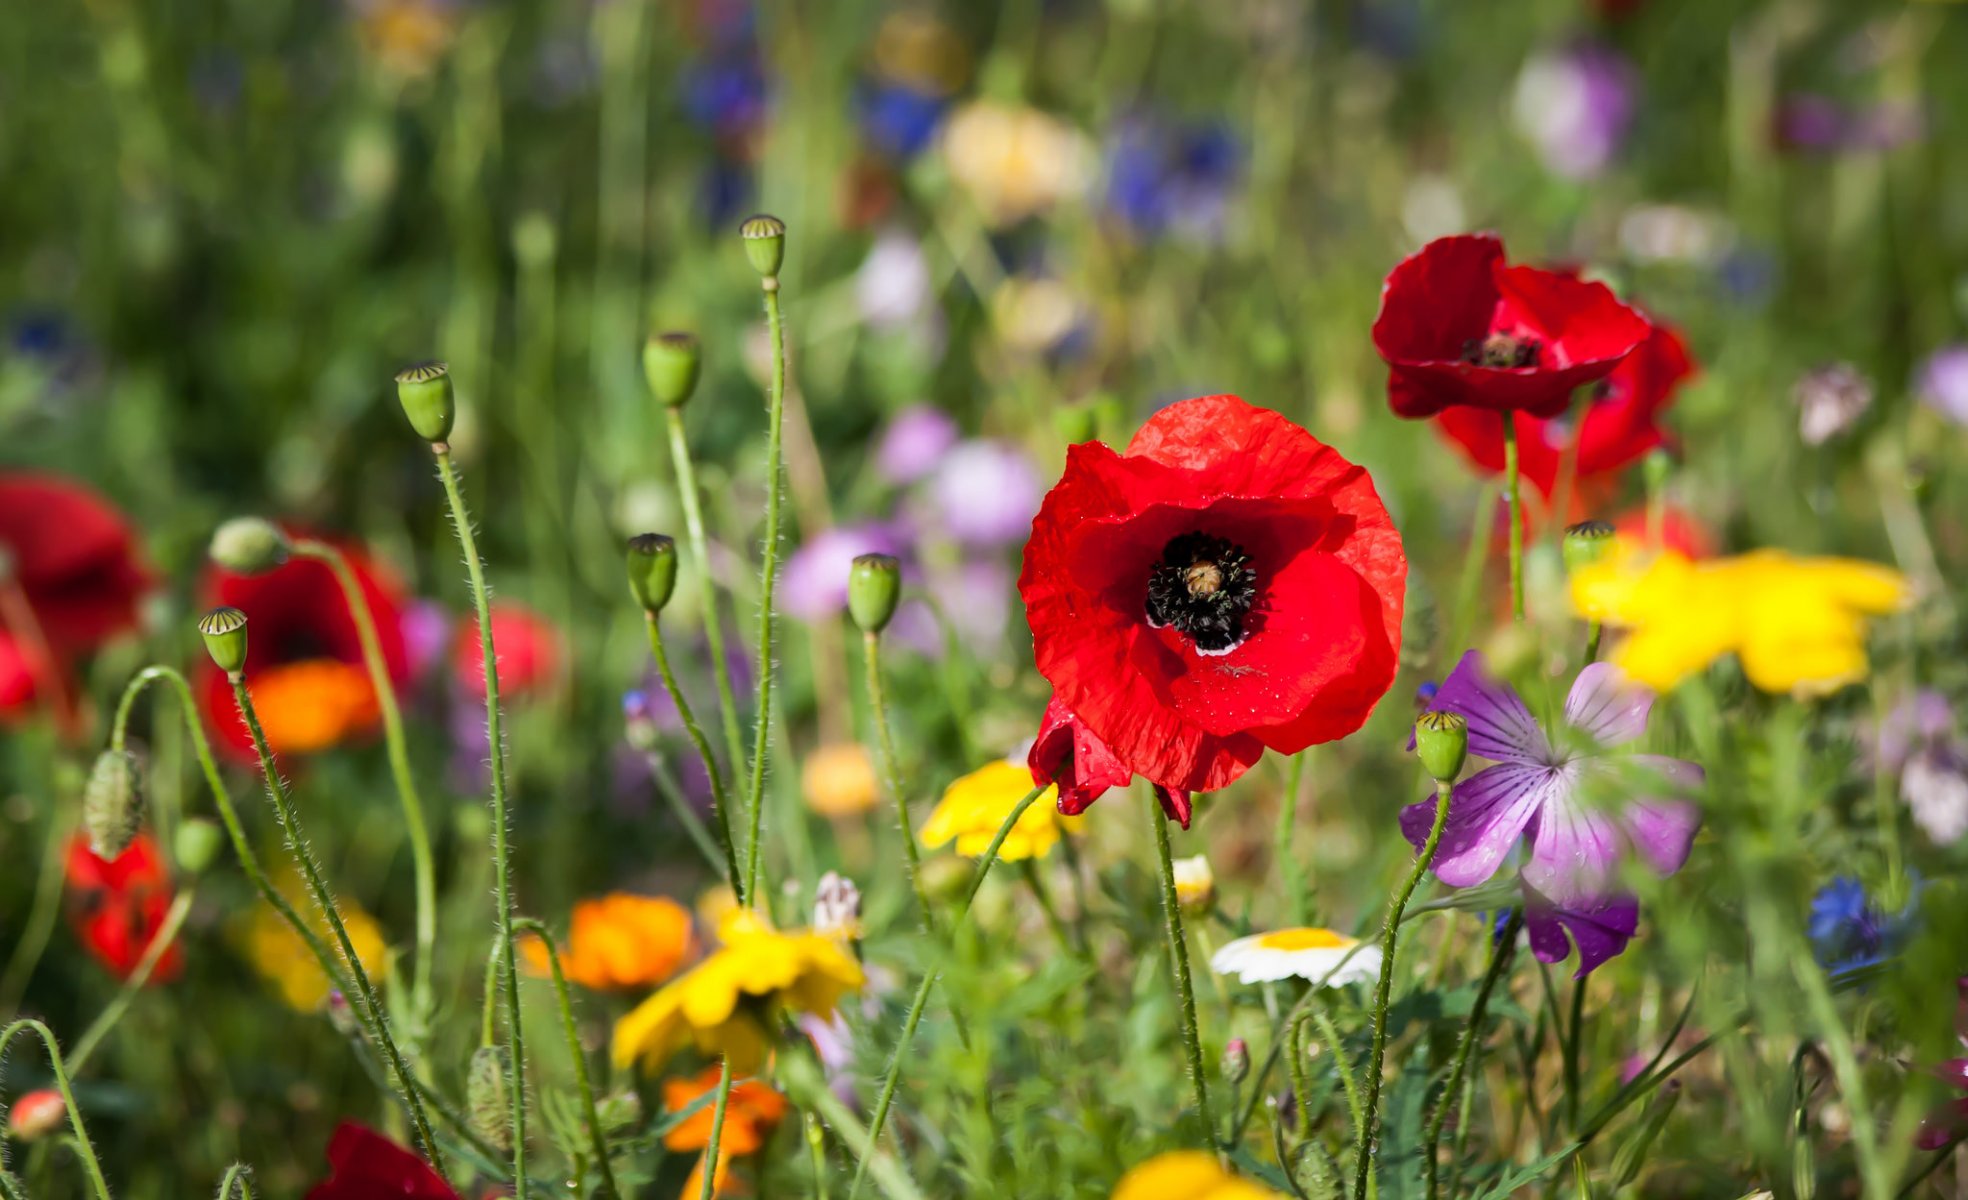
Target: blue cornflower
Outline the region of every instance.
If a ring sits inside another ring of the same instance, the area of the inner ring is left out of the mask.
[[[866,85],[858,95],[857,106],[861,126],[870,144],[882,154],[895,159],[910,159],[927,148],[934,138],[949,106],[948,98],[900,83],[884,82]]]
[[[1894,954],[1905,933],[1914,905],[1912,899],[1898,914],[1887,914],[1869,895],[1863,885],[1853,877],[1838,876],[1822,887],[1812,899],[1807,930],[1818,961],[1829,969],[1844,971],[1879,963]]]

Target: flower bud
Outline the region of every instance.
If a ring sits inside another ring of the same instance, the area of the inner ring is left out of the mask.
[[[477,1049],[471,1058],[467,1077],[466,1100],[469,1122],[474,1132],[502,1151],[510,1150],[512,1137],[509,1058],[506,1046],[488,1045]]]
[[[144,807],[139,764],[127,751],[103,750],[94,763],[83,795],[83,822],[91,852],[105,861],[112,861],[121,856],[135,838],[142,822]]]
[[[1575,573],[1600,560],[1613,548],[1616,531],[1610,523],[1598,520],[1588,520],[1568,527],[1565,531],[1562,544],[1563,560],[1568,573]]]
[[[1200,854],[1189,858],[1175,859],[1172,863],[1175,889],[1178,903],[1183,910],[1195,914],[1207,913],[1214,902],[1214,883],[1213,872],[1206,856]]]
[[[223,833],[215,823],[208,819],[193,817],[180,822],[174,836],[174,855],[179,866],[187,875],[198,876],[208,869],[217,858],[223,843]]]
[[[61,1093],[53,1089],[40,1089],[25,1093],[16,1100],[8,1114],[9,1129],[13,1137],[24,1142],[35,1141],[55,1131],[67,1118],[66,1104]]]
[[[740,232],[747,256],[758,273],[767,280],[776,278],[783,260],[784,242],[786,228],[782,220],[769,215],[761,214],[749,218],[742,223]]]
[[[290,551],[290,544],[286,536],[277,526],[260,517],[235,517],[223,523],[213,532],[208,551],[211,561],[226,570],[241,574],[254,575],[270,571],[286,562]]]
[[[1224,1078],[1233,1086],[1240,1084],[1249,1075],[1251,1063],[1247,1042],[1242,1038],[1233,1038],[1226,1044],[1221,1063]]]
[[[861,935],[861,894],[853,882],[836,872],[830,871],[822,876],[816,889],[812,926],[814,932],[846,942],[858,940]]]
[[[1437,710],[1422,713],[1415,723],[1414,733],[1417,752],[1424,767],[1438,783],[1452,783],[1461,771],[1466,757],[1468,737],[1466,720],[1459,714]]]
[[[363,1036],[361,1023],[348,997],[338,989],[331,988],[325,1000],[325,1007],[332,1027],[343,1037],[353,1040]]]
[[[242,671],[247,653],[247,617],[240,609],[220,606],[209,611],[198,620],[198,627],[208,652],[215,664],[229,675]]]
[[[866,633],[878,634],[887,626],[894,614],[899,600],[900,584],[899,561],[892,556],[880,554],[864,554],[853,559],[848,586],[848,610],[856,626]]]
[[[631,593],[646,613],[654,615],[664,608],[673,594],[677,572],[677,553],[674,540],[666,535],[643,533],[631,538],[627,544],[626,563]]]
[[[698,338],[691,333],[674,331],[654,334],[645,343],[643,358],[645,377],[651,393],[660,403],[673,408],[681,406],[693,395],[698,382],[701,364],[701,350]]]
[[[455,401],[447,364],[440,362],[428,362],[407,367],[395,375],[399,401],[411,425],[419,436],[432,443],[442,443],[448,440],[455,418]]]

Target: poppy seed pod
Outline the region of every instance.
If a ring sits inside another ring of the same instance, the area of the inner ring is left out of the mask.
[[[83,805],[83,822],[91,851],[106,862],[120,857],[134,839],[142,823],[143,805],[140,768],[134,756],[124,750],[103,750],[94,763],[84,792]]]
[[[209,611],[198,620],[198,627],[209,655],[217,666],[229,675],[242,671],[247,652],[247,616],[242,610],[230,607],[219,607]]]
[[[646,380],[652,394],[660,403],[673,408],[682,406],[693,395],[698,382],[701,365],[701,347],[697,336],[686,332],[670,331],[651,335],[644,346],[643,363]]]
[[[1417,719],[1414,729],[1416,747],[1420,760],[1433,779],[1440,783],[1452,783],[1461,772],[1466,757],[1468,742],[1468,727],[1464,717],[1456,713],[1431,709]]]
[[[746,219],[739,229],[748,259],[760,275],[768,280],[776,278],[783,260],[784,242],[786,230],[784,222],[774,216],[759,214]]]
[[[895,613],[899,599],[900,581],[899,561],[892,556],[880,554],[865,554],[855,558],[850,569],[848,588],[848,610],[856,626],[866,633],[878,634],[886,627]]]
[[[419,436],[433,443],[447,442],[455,419],[455,401],[447,364],[440,362],[426,362],[407,367],[395,375],[399,401],[410,423]]]
[[[1562,545],[1562,555],[1567,573],[1575,573],[1601,560],[1614,546],[1615,528],[1607,521],[1589,520],[1572,525],[1565,530]]]
[[[210,541],[208,553],[212,562],[225,569],[239,574],[254,575],[272,570],[287,562],[291,546],[286,536],[277,526],[262,518],[246,516],[229,519],[217,527]]]
[[[512,1134],[509,1083],[508,1052],[504,1046],[488,1045],[477,1048],[470,1061],[467,1080],[467,1111],[473,1131],[503,1152],[511,1148]]]
[[[630,539],[626,555],[627,573],[632,594],[646,613],[654,616],[663,609],[673,594],[677,572],[677,554],[674,540],[669,536],[645,532]]]

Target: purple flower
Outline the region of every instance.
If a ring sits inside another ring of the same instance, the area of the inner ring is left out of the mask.
[[[1953,709],[1944,695],[1934,690],[1922,690],[1902,701],[1881,721],[1873,743],[1878,768],[1899,778],[1901,800],[1907,804],[1916,823],[1938,845],[1950,845],[1968,834],[1968,742],[1957,735]]]
[[[1531,848],[1522,872],[1531,945],[1541,961],[1556,962],[1567,956],[1566,935],[1580,948],[1581,976],[1621,950],[1637,928],[1637,901],[1616,891],[1616,872],[1627,852],[1634,852],[1658,875],[1672,874],[1685,862],[1700,819],[1695,806],[1683,800],[1630,794],[1633,788],[1663,781],[1680,791],[1699,785],[1704,774],[1696,764],[1655,755],[1611,755],[1605,752],[1643,735],[1654,695],[1627,682],[1607,663],[1590,664],[1575,679],[1565,706],[1564,727],[1554,745],[1513,689],[1488,675],[1478,651],[1464,655],[1435,695],[1433,707],[1465,716],[1471,752],[1495,763],[1456,785],[1433,872],[1451,887],[1472,887],[1492,877],[1522,840]],[[1401,811],[1402,831],[1419,850],[1436,813],[1432,798]]]
[[[1516,124],[1551,172],[1570,179],[1589,179],[1605,169],[1618,152],[1634,112],[1636,85],[1632,65],[1614,49],[1585,42],[1565,50],[1538,55],[1527,61],[1518,79],[1513,104]]]
[[[1784,148],[1828,153],[1889,150],[1920,139],[1925,134],[1925,116],[1919,106],[1902,101],[1885,101],[1862,105],[1844,103],[1823,95],[1799,92],[1785,97],[1778,105],[1775,119],[1777,141]]]
[[[892,525],[874,523],[828,529],[806,540],[788,557],[781,582],[782,605],[785,612],[803,621],[812,622],[837,618],[845,607],[849,574],[854,558],[864,554],[877,553],[901,556],[906,544],[899,530]]]
[[[912,405],[897,413],[888,423],[875,454],[875,465],[883,477],[895,484],[914,483],[934,471],[945,455],[958,440],[960,432],[956,421],[945,412],[927,405]]]
[[[1028,456],[1010,443],[975,439],[957,447],[946,456],[930,483],[931,496],[943,530],[959,541],[975,545],[997,545],[1025,540],[1041,499],[1041,482]]]
[[[1918,389],[1922,401],[1957,425],[1968,425],[1968,344],[1958,344],[1938,350],[1928,358],[1920,371]]]
[[[1137,234],[1149,236],[1170,230],[1197,240],[1214,240],[1222,233],[1231,199],[1242,172],[1242,155],[1235,137],[1225,123],[1177,125],[1136,117],[1120,124],[1110,142],[1106,201],[1108,209]]]

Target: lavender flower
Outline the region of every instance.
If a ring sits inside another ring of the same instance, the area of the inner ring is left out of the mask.
[[[942,410],[926,405],[912,405],[897,413],[888,423],[875,454],[875,467],[885,479],[896,484],[911,484],[932,473],[961,435],[956,421]]]
[[[1930,356],[1923,365],[1919,375],[1918,392],[1923,402],[1957,425],[1968,425],[1968,344],[1958,344],[1943,348]]]
[[[906,232],[891,228],[878,236],[855,276],[855,295],[860,312],[870,326],[886,331],[910,328],[929,315],[933,295],[929,263],[918,240]]]
[[[1527,61],[1517,81],[1512,105],[1516,124],[1551,172],[1570,179],[1590,179],[1604,170],[1617,155],[1634,112],[1636,85],[1632,65],[1613,49],[1592,43],[1583,43],[1561,51],[1538,55]]]
[[[1873,403],[1873,389],[1867,378],[1849,363],[1839,362],[1813,369],[1801,377],[1793,387],[1793,398],[1799,409],[1800,438],[1808,445],[1818,446],[1851,430]]]
[[[1630,851],[1659,875],[1673,874],[1685,861],[1699,823],[1699,812],[1687,801],[1627,793],[1650,775],[1682,791],[1699,785],[1704,776],[1696,764],[1655,755],[1611,755],[1606,752],[1643,735],[1654,695],[1627,682],[1609,664],[1593,663],[1578,674],[1566,701],[1562,733],[1554,745],[1513,689],[1488,675],[1479,652],[1465,655],[1434,695],[1434,708],[1460,714],[1469,722],[1469,751],[1495,763],[1456,785],[1433,871],[1451,887],[1472,887],[1491,878],[1522,840],[1531,848],[1522,873],[1531,946],[1541,961],[1556,962],[1567,956],[1567,935],[1580,949],[1579,977],[1622,950],[1637,928],[1638,901],[1617,891],[1616,869]],[[1402,831],[1417,848],[1424,844],[1436,805],[1431,799],[1402,810]],[[1622,796],[1618,803],[1605,808],[1592,801],[1609,791]]]
[[[1898,777],[1901,799],[1907,804],[1917,825],[1938,845],[1949,846],[1968,834],[1968,741],[1958,735],[1955,716],[1947,698],[1937,691],[1922,690],[1898,704],[1882,721],[1875,737],[1874,751],[1878,769]]]
[[[942,529],[959,541],[975,545],[1001,545],[1025,540],[1042,498],[1041,481],[1031,461],[1020,449],[1008,443],[988,440],[973,440],[956,447],[944,460],[929,486]]]

